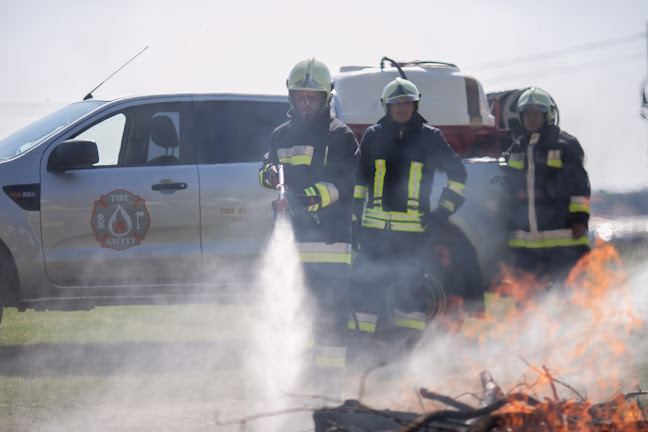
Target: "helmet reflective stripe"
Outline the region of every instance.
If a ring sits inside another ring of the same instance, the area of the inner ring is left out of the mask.
[[[311,57],[310,59],[302,61],[296,64],[291,71],[287,80],[286,84],[289,91],[297,91],[301,90],[318,91],[326,92],[326,104],[327,106],[331,95],[331,75],[329,69],[322,63]]]
[[[381,100],[386,113],[387,109],[386,105],[399,102],[415,101],[419,101],[420,95],[416,86],[410,81],[398,77],[394,80],[388,83],[384,88]]]
[[[531,87],[523,92],[518,99],[517,110],[521,120],[521,113],[528,109],[535,109],[544,113],[546,113],[546,122],[552,125],[555,121],[555,112],[556,106],[550,95],[542,89]]]

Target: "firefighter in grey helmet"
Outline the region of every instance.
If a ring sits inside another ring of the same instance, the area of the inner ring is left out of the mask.
[[[590,211],[590,185],[588,175],[584,167],[584,151],[576,138],[561,130],[557,123],[557,108],[553,99],[545,90],[531,86],[520,95],[516,108],[525,132],[503,154],[506,163],[504,167],[509,177],[508,242],[514,270],[532,273],[545,286],[563,282],[577,261],[590,250],[587,228]]]
[[[381,340],[386,333],[397,334],[398,339],[417,339],[429,321],[431,311],[425,301],[433,297],[440,302],[445,294],[438,286],[433,288],[434,292],[422,293],[419,278],[424,275],[424,268],[429,258],[430,238],[438,235],[440,230],[449,225],[447,220],[464,202],[463,193],[466,181],[466,170],[461,159],[448,144],[440,130],[428,124],[417,110],[421,97],[415,83],[402,78],[395,78],[384,87],[381,100],[386,115],[366,130],[361,142],[362,153],[356,177],[354,215],[360,228],[358,255],[352,271],[350,286],[351,306],[354,313],[353,320],[349,325],[356,340]],[[446,174],[447,182],[435,206],[429,205],[433,179],[436,171],[442,171]]]
[[[319,394],[336,392],[346,360],[346,335],[349,316],[347,286],[351,263],[351,221],[356,169],[360,153],[354,134],[345,124],[330,115],[330,105],[332,83],[330,72],[324,63],[311,58],[297,63],[291,71],[286,82],[290,103],[289,120],[275,129],[271,135],[269,152],[259,172],[260,184],[267,189],[275,191],[277,166],[283,165],[286,194],[291,210],[290,220],[304,273],[307,291],[314,304],[307,315],[313,317],[312,324],[314,344],[312,348],[315,392]]]

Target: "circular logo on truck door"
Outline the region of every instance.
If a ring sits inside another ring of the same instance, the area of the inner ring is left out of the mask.
[[[119,189],[101,196],[99,200],[94,202],[94,207],[91,224],[97,240],[102,247],[117,250],[124,250],[141,244],[144,239],[150,224],[150,217],[144,201],[137,195],[123,189]]]

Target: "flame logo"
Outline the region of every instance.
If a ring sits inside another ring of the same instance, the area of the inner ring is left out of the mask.
[[[114,236],[118,237],[122,237],[129,233],[132,228],[132,219],[124,209],[118,203],[117,207],[110,218],[108,225],[110,233]]]

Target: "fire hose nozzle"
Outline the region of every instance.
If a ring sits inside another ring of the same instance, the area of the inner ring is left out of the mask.
[[[279,192],[279,197],[280,199],[284,199],[285,195],[285,186],[284,169],[283,164],[279,164],[278,167],[278,181],[277,188]]]

